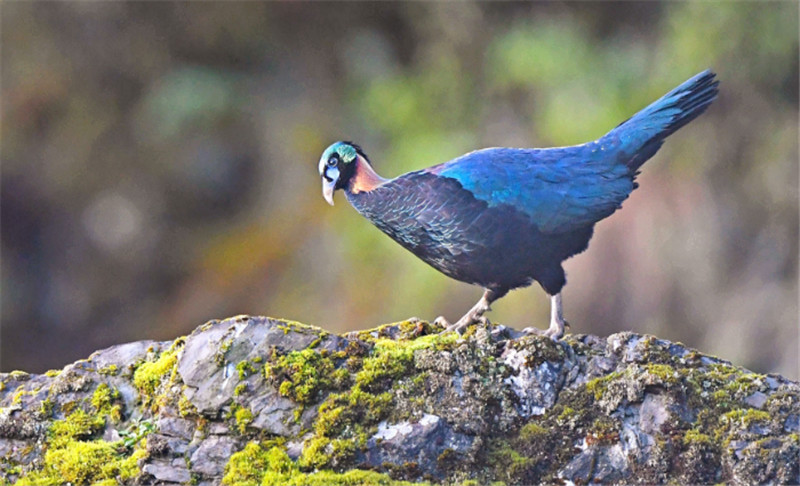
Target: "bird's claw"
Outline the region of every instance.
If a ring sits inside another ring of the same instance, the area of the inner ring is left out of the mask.
[[[463,333],[469,325],[473,323],[473,319],[466,320],[463,318],[453,324],[446,326],[444,332],[456,332],[459,334],[463,334]]]
[[[446,329],[451,326],[450,322],[443,316],[438,316],[435,320],[434,318],[433,324],[439,327]]]
[[[551,324],[549,328],[545,330],[533,327],[528,327],[522,330],[525,334],[530,335],[534,335],[548,337],[552,340],[557,341],[561,339],[564,335],[564,328],[572,328],[567,321],[562,321],[560,325],[555,325]]]
[[[461,319],[455,323],[450,325],[446,326],[444,332],[456,332],[460,334],[464,334],[464,333],[469,326],[473,324],[479,324],[491,329],[491,322],[487,317],[483,316],[466,316]]]

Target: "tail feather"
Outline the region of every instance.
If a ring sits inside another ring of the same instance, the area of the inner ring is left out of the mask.
[[[616,127],[605,136],[617,138],[622,144],[622,152],[627,155],[625,162],[631,170],[635,170],[656,153],[666,137],[685,125],[704,112],[717,96],[719,82],[712,71],[706,70],[689,79]]]

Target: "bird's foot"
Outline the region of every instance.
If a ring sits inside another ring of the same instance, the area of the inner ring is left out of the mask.
[[[444,332],[456,332],[460,334],[464,333],[468,326],[475,324],[480,324],[491,328],[491,323],[488,318],[487,318],[482,315],[474,315],[470,312],[453,324],[447,324],[446,320],[442,319],[446,325]]]
[[[523,329],[523,332],[529,335],[535,335],[548,337],[554,341],[558,341],[564,336],[565,328],[571,328],[568,322],[563,319],[559,321],[551,321],[550,327],[548,329],[544,330],[538,328],[530,327]]]
[[[451,323],[443,316],[438,316],[435,320],[434,318],[433,324],[446,330],[447,328],[451,326]]]
[[[469,313],[464,316],[455,323],[446,326],[444,332],[456,332],[462,335],[468,326],[476,322],[476,317],[471,314],[473,313]]]
[[[477,323],[482,323],[488,327],[490,324],[488,320],[483,317],[486,312],[490,310],[490,303],[506,293],[504,291],[498,295],[498,292],[490,289],[486,289],[482,297],[463,317],[453,324],[447,324],[447,321],[441,316],[434,321],[444,325],[445,329],[443,332],[455,331],[462,335],[464,331],[470,324]]]

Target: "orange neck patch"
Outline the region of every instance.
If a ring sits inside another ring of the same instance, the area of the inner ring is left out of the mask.
[[[359,155],[354,163],[355,165],[354,172],[352,176],[349,189],[351,193],[368,192],[382,185],[386,180],[377,174],[370,165],[363,157]]]

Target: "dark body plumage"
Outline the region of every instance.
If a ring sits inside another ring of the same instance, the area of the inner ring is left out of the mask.
[[[561,262],[587,248],[595,223],[613,213],[637,186],[635,178],[641,165],[656,153],[666,137],[702,113],[716,97],[718,83],[713,72],[705,71],[688,80],[596,141],[576,146],[544,149],[491,148],[472,152],[446,163],[386,180],[373,173],[365,154],[354,144],[338,142],[327,149],[319,163],[324,186],[336,184],[326,196],[332,203],[332,190],[342,188],[353,207],[384,232],[424,261],[452,278],[484,287],[492,292],[484,307],[510,290],[538,281],[550,295],[558,295],[566,281]],[[339,156],[343,146],[352,151],[352,163],[338,164],[334,182],[323,163]]]
[[[536,279],[551,294],[557,293],[566,282],[560,262],[585,249],[592,234],[591,226],[556,234],[542,233],[528,215],[509,204],[490,206],[486,201],[478,199],[456,180],[424,171],[420,171],[395,179],[372,191],[346,195],[353,207],[389,236],[427,263],[454,279],[498,290],[526,286]]]

